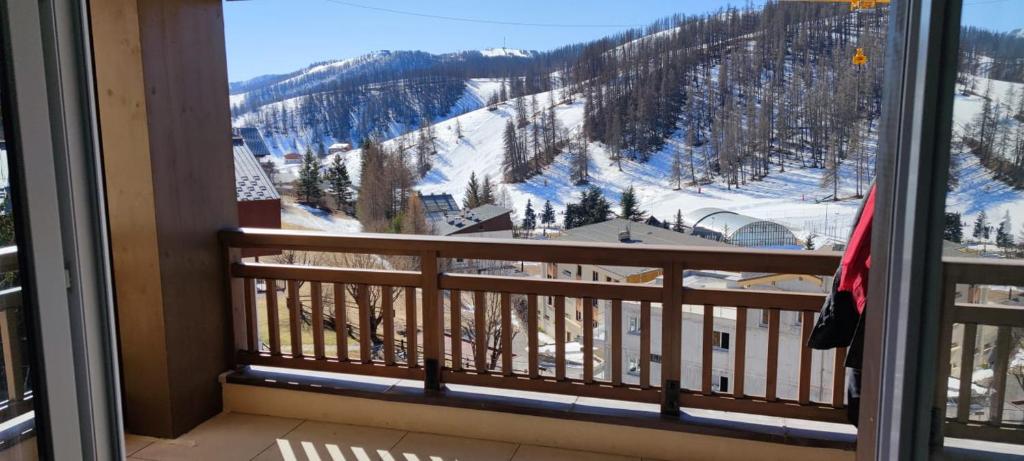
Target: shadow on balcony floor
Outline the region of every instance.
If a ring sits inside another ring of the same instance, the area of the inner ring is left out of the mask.
[[[526,445],[385,429],[235,413],[224,413],[209,420],[190,432],[174,440],[163,440],[131,435],[126,436],[126,451],[130,460],[254,460],[258,461],[281,460],[326,460],[443,461],[467,460],[562,461],[577,460],[612,461],[640,460],[640,458]]]

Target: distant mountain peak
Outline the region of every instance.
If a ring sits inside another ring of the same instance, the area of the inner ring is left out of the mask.
[[[1012,30],[1007,34],[1020,38],[1024,38],[1024,28],[1020,28]]]

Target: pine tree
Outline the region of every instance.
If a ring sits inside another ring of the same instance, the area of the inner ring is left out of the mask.
[[[961,243],[963,239],[963,222],[960,213],[956,212],[945,212],[944,233],[943,239],[957,243]]]
[[[681,153],[677,146],[673,146],[672,149],[673,159],[671,169],[671,180],[674,184],[674,189],[677,190],[681,189],[681,184],[683,173],[683,169]]]
[[[495,184],[489,174],[485,174],[484,176],[480,194],[480,205],[487,204],[496,204],[497,197],[495,191]]]
[[[678,232],[684,232],[685,230],[681,210],[677,210],[676,216],[672,226],[672,230]]]
[[[460,140],[464,137],[462,129],[460,120],[456,117],[456,123],[455,130],[457,139],[461,139]]]
[[[319,201],[322,195],[322,191],[320,183],[320,166],[318,158],[308,146],[300,168],[297,189],[297,194],[300,202],[312,205],[316,205]]]
[[[463,200],[463,208],[468,209],[476,208],[482,204],[481,189],[474,171],[471,174]]]
[[[814,234],[809,234],[805,242],[804,249],[807,250],[814,250],[816,247],[814,240],[815,237]]]
[[[344,210],[348,208],[351,202],[352,197],[352,193],[351,189],[352,185],[346,165],[342,158],[342,155],[336,155],[327,171],[326,176],[332,190],[332,195],[335,200],[337,209]]]
[[[524,217],[522,223],[522,227],[528,237],[536,227],[536,214],[533,209],[531,200],[528,199],[524,212]]]
[[[989,239],[991,230],[991,226],[988,222],[986,211],[982,210],[975,219],[972,235],[975,239],[985,241]]]
[[[504,149],[503,166],[505,181],[510,183],[519,182],[525,179],[525,174],[526,166],[524,152],[524,147],[521,143],[520,135],[513,122],[509,120],[506,125],[503,137],[504,145]]]
[[[1014,237],[1012,233],[1012,224],[1009,212],[1009,209],[1005,213],[996,230],[996,234],[995,238],[997,247],[1001,248],[1004,252],[1008,252],[1008,250],[1014,246]]]
[[[630,185],[622,194],[620,200],[620,218],[638,222],[643,221],[647,213],[641,210],[640,210],[638,201],[636,195],[634,186]]]
[[[549,200],[546,200],[540,218],[541,222],[544,226],[544,234],[546,237],[546,229],[551,225],[555,223],[555,213],[553,208],[551,205]]]
[[[576,204],[568,204],[566,210],[564,220],[565,228],[568,229],[584,225],[607,221],[611,212],[611,205],[602,194],[600,189],[595,186],[591,186],[581,193],[580,203]]]

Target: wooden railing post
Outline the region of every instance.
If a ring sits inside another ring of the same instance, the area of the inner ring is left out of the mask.
[[[950,376],[951,368],[950,360],[953,322],[952,321],[952,311],[956,296],[956,285],[955,280],[948,265],[942,264],[942,292],[940,304],[940,333],[938,343],[938,358],[937,371],[934,382],[940,384],[935,387],[929,443],[930,448],[934,454],[942,450],[944,443],[944,429],[946,417],[948,396],[948,380]]]
[[[442,390],[441,374],[443,363],[443,315],[442,311],[443,301],[443,294],[439,287],[440,277],[440,259],[437,251],[421,252],[421,265],[422,283],[423,353],[425,377],[425,390],[438,391]]]
[[[25,376],[23,368],[20,334],[17,319],[17,308],[12,307],[0,312],[0,342],[2,342],[2,353],[8,398],[12,403],[24,400],[25,388]]]
[[[245,284],[242,278],[232,276],[232,267],[235,263],[242,262],[241,249],[228,247],[224,249],[225,261],[225,282],[228,287],[228,292],[231,311],[231,322],[233,338],[233,353],[236,366],[242,366],[239,360],[239,352],[247,349],[246,313],[245,292]]]
[[[683,269],[681,263],[673,262],[663,266],[662,323],[662,343],[661,414],[676,417],[679,413],[679,401],[681,369],[682,293]]]

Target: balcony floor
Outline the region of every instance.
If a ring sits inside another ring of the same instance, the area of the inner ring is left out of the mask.
[[[165,440],[126,434],[126,452],[129,460],[165,461],[180,460],[321,460],[442,461],[469,460],[560,461],[581,460],[604,461],[640,460],[640,458],[457,437],[285,418],[234,413],[222,413],[177,439]]]

